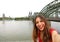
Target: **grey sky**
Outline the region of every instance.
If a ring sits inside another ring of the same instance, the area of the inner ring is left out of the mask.
[[[40,12],[44,6],[45,6],[54,0],[0,0],[0,18],[4,12],[6,16],[9,17],[9,16],[14,17],[21,17],[28,16],[30,10],[32,13],[36,12]]]

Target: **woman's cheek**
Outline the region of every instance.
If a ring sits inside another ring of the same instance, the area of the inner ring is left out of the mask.
[[[45,24],[46,23],[42,22],[42,26],[45,26]]]

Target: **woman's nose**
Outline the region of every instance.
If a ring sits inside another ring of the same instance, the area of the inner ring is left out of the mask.
[[[41,25],[41,22],[39,22],[39,25]]]

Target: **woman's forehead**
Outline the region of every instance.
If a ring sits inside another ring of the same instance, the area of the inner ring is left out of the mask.
[[[40,21],[42,19],[39,17],[37,17],[35,21]]]
[[[42,19],[40,17],[36,17],[36,19]]]

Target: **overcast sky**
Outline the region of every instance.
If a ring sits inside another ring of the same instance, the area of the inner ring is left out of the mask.
[[[29,12],[29,11],[33,13],[36,12],[40,12],[43,8],[45,6],[51,2],[55,0],[0,0],[0,18],[4,12],[5,16],[10,17],[8,16],[13,17],[21,17],[28,16]]]

